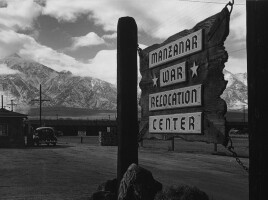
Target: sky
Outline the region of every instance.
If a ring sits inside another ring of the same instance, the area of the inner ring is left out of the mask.
[[[190,29],[204,19],[221,11],[224,6],[230,1],[226,0],[125,0],[10,0],[0,0],[0,59],[15,53],[26,59],[31,59],[47,66],[57,71],[69,71],[76,75],[83,76],[89,76],[101,79],[116,85],[116,54],[117,22],[120,17],[130,16],[134,18],[138,27],[138,44],[142,48],[165,41],[168,37],[185,29]],[[233,73],[246,73],[246,6],[244,0],[235,0],[235,4],[231,15],[230,24],[230,33],[226,40],[225,45],[229,55],[228,61],[225,65],[225,69]],[[0,65],[0,74],[16,73],[9,69],[5,65]]]

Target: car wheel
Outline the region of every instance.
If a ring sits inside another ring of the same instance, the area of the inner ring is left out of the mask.
[[[56,146],[56,143],[53,143],[53,146]]]
[[[40,145],[39,142],[36,142],[36,146],[39,146]]]
[[[45,143],[47,144],[48,147],[49,145],[49,143]]]

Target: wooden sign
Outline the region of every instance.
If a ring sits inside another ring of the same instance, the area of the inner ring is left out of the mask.
[[[193,141],[202,141],[227,145],[228,139],[225,129],[225,115],[227,108],[225,101],[220,97],[225,88],[227,83],[222,72],[224,68],[224,64],[228,59],[228,55],[223,45],[225,40],[229,33],[229,25],[230,15],[229,10],[225,7],[221,12],[202,21],[191,29],[180,32],[170,37],[161,44],[156,44],[148,47],[140,52],[140,71],[142,78],[140,82],[141,94],[140,104],[142,109],[140,127],[140,137],[157,137],[162,138],[166,135],[177,136]]]
[[[82,137],[85,136],[86,136],[86,131],[78,131],[78,136]]]

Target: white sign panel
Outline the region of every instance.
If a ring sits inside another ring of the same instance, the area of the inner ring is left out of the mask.
[[[179,134],[188,133],[202,134],[201,125],[202,116],[201,118],[201,112],[197,112],[195,113],[186,113],[176,114],[166,115],[150,116],[149,119],[149,132],[152,133],[181,133]]]
[[[179,39],[163,46],[157,49],[150,52],[149,55],[149,68],[152,68],[162,64],[185,56],[202,50],[202,29],[197,31]]]
[[[78,131],[78,136],[82,136],[80,137],[85,136],[86,136],[86,131]]]
[[[158,93],[150,94],[149,97],[149,111],[160,110],[176,108],[181,108],[185,107],[198,106],[202,105],[201,99],[201,84],[192,86],[176,89]]]
[[[165,68],[165,69],[160,70],[160,87],[166,86],[186,81],[186,75],[185,70],[186,66],[186,62],[182,62],[184,63],[177,64],[173,66]]]

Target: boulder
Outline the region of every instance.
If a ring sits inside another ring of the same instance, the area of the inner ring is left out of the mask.
[[[151,172],[133,163],[129,167],[125,173],[120,183],[119,189],[118,192],[118,200],[154,200],[155,195],[158,191],[162,190],[162,184],[155,180],[153,177]]]

